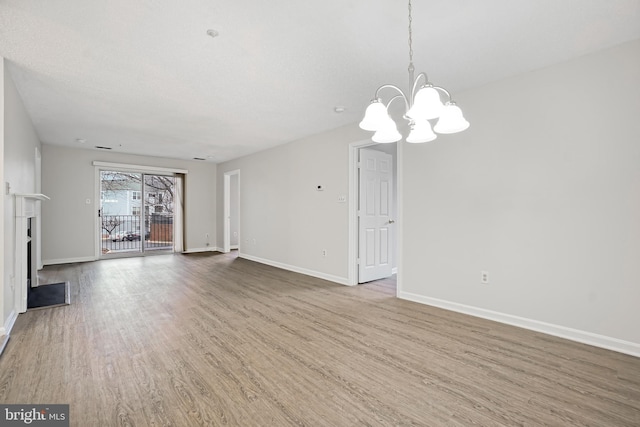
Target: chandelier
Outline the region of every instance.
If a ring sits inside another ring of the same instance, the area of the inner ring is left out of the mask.
[[[414,73],[412,41],[412,9],[411,0],[408,1],[409,64],[408,68],[409,78],[409,84],[413,86],[408,97],[398,86],[388,84],[382,85],[375,91],[375,97],[366,109],[364,119],[358,124],[362,129],[375,132],[371,139],[376,143],[392,143],[403,139],[388,111],[390,105],[397,99],[403,99],[405,104],[405,111],[403,118],[409,122],[410,133],[405,140],[409,143],[420,143],[432,141],[437,137],[436,133],[443,134],[450,134],[460,132],[468,128],[470,123],[462,116],[462,111],[451,98],[450,93],[445,89],[430,83],[426,74],[422,71],[414,80]],[[379,94],[386,89],[391,89],[398,93],[384,104]],[[429,120],[439,119],[432,130]],[[445,103],[442,102],[441,95],[445,95]]]

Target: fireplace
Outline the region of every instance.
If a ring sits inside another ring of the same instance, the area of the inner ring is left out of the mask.
[[[38,286],[38,269],[42,268],[41,257],[41,231],[40,227],[41,214],[40,201],[50,199],[42,194],[15,194],[15,227],[16,250],[15,259],[15,305],[18,313],[26,312],[27,305],[28,288]]]

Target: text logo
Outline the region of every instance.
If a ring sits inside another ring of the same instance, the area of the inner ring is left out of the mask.
[[[28,426],[47,427],[69,427],[69,405],[63,404],[38,405],[30,404],[14,404],[8,405],[0,404],[0,427]]]

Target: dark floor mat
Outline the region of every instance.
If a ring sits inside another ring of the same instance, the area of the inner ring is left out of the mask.
[[[62,282],[54,284],[42,285],[35,287],[28,287],[27,309],[44,308],[70,304],[69,295],[69,282]]]

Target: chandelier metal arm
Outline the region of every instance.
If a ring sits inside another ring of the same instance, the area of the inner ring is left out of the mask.
[[[395,96],[391,98],[387,104],[387,111],[389,107],[394,100],[401,98],[405,101],[405,108],[408,104],[407,99],[403,92],[400,94]]]
[[[448,98],[448,102],[446,103],[453,103],[455,104],[452,99],[451,94],[445,89],[439,86],[433,86],[433,88],[439,90],[445,94]]]
[[[376,99],[380,99],[380,91],[384,89],[389,88],[396,90],[399,94],[395,96],[386,104],[386,108],[388,108],[392,101],[399,97],[404,98],[406,111],[410,108],[410,102],[404,92],[398,87],[394,85],[390,84],[386,84],[381,86],[377,89],[375,93],[375,97]]]
[[[413,85],[411,93],[412,100],[415,96],[417,87],[421,77],[423,77],[426,85],[430,84],[428,80],[428,75],[424,72],[422,72],[418,74],[413,83]]]

